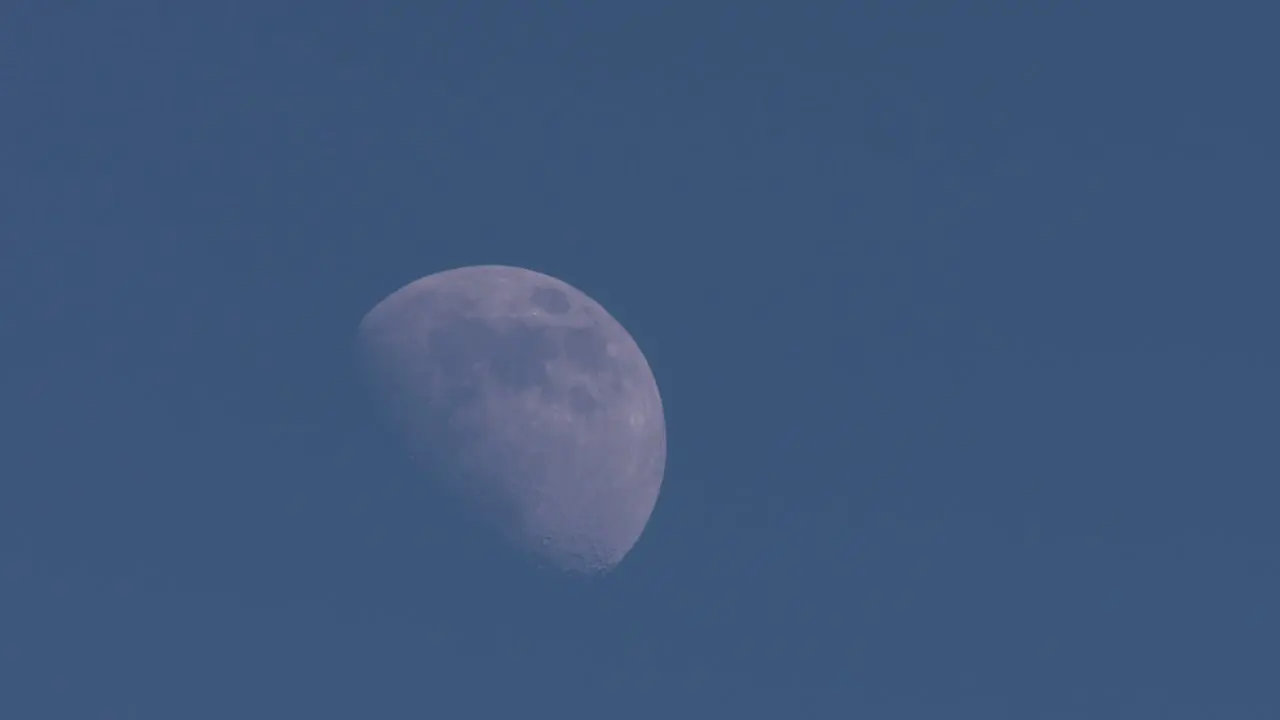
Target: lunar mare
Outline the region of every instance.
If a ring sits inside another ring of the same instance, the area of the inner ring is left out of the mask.
[[[629,333],[599,303],[561,280],[529,270],[502,266],[475,266],[441,272],[415,281],[386,297],[363,318],[356,337],[363,368],[374,394],[417,465],[517,549],[566,572],[593,574],[610,570],[626,556],[641,535],[658,499],[666,458],[665,424],[659,391],[647,361]]]

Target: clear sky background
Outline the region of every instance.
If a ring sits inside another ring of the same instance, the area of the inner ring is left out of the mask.
[[[1269,3],[1111,2],[210,2],[9,0],[0,16],[0,714],[13,719],[435,718],[1196,719],[1280,718],[1280,596],[1277,162],[1276,17]],[[611,579],[582,587],[513,564],[441,507],[376,423],[350,362],[355,324],[384,295],[429,272],[480,262],[522,265],[558,276],[594,296],[632,332],[652,363],[666,404],[670,451],[665,487],[645,536]]]

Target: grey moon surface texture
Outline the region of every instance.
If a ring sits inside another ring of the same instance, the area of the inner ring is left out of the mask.
[[[648,362],[630,334],[599,303],[561,280],[529,270],[503,266],[472,266],[440,272],[415,281],[386,297],[363,318],[357,332],[358,355],[374,396],[419,469],[457,498],[502,539],[540,564],[575,574],[594,575],[611,570],[627,555],[641,535],[658,500],[667,454],[665,423],[659,391]]]

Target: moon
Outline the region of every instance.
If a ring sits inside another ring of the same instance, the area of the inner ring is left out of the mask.
[[[433,274],[404,286],[377,304],[362,320],[357,331],[358,356],[373,393],[418,468],[515,549],[541,564],[574,574],[597,575],[616,568],[639,539],[656,504],[663,479],[667,448],[662,402],[650,366],[631,335],[597,301],[559,279],[523,268],[492,265],[459,268]]]

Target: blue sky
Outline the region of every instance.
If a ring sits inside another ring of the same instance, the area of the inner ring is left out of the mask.
[[[11,3],[0,21],[0,427],[0,716],[25,718],[534,717],[940,718],[1275,718],[1280,711],[1280,532],[1274,519],[1277,496],[1276,179],[1275,17],[1263,3],[804,3],[309,3],[260,2]],[[525,266],[563,278],[596,298],[630,330],[653,365],[667,411],[669,458],[664,490],[644,538],[613,577],[588,586],[566,583],[512,563],[441,505],[378,425],[354,373],[351,344],[358,319],[391,290],[430,272],[482,262]]]

